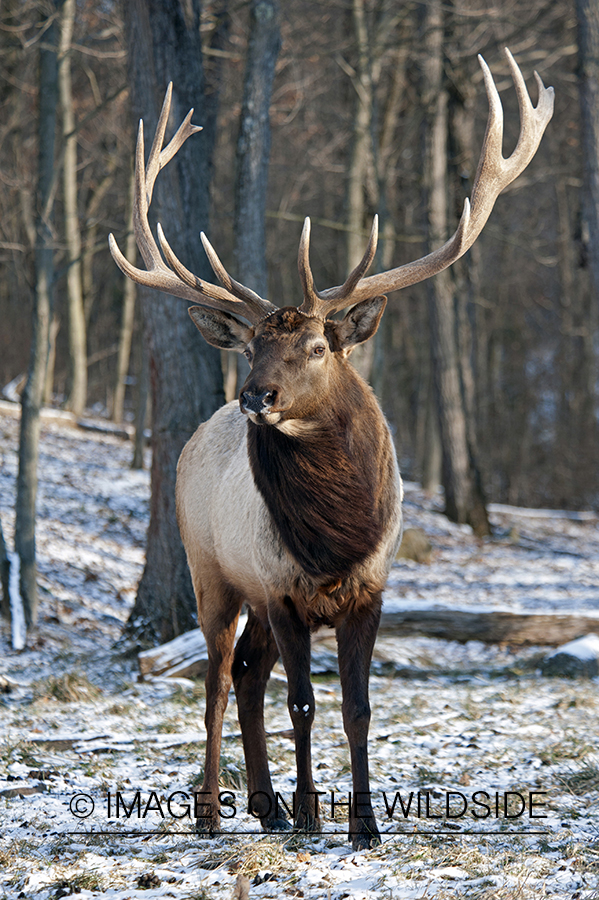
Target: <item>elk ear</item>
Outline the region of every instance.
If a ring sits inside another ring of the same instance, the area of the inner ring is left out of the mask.
[[[351,309],[341,322],[330,323],[335,336],[334,349],[343,351],[346,356],[359,344],[368,340],[376,333],[387,302],[386,296],[378,296],[361,302]]]
[[[206,341],[210,344],[221,349],[233,350],[239,352],[243,352],[252,338],[254,333],[252,328],[226,312],[209,309],[198,306],[192,306],[188,311],[192,320]]]

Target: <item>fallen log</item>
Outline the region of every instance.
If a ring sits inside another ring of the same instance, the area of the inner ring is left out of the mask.
[[[79,418],[69,411],[48,407],[42,407],[40,411],[40,418],[44,422],[61,424],[87,431],[116,437],[125,440],[132,440],[136,429],[131,425],[126,424],[117,425],[106,420]],[[19,419],[21,414],[21,404],[0,399],[0,414]],[[151,432],[147,429],[144,433],[144,439],[148,442]]]
[[[487,643],[503,643],[522,646],[529,645],[556,646],[599,629],[599,613],[588,612],[583,614],[520,612],[516,613],[506,610],[493,610],[478,612],[447,609],[394,609],[383,613],[379,633],[403,637],[417,635],[461,642],[475,640]]]
[[[40,417],[43,421],[54,422],[75,427],[77,422],[77,418],[73,413],[63,410],[47,407],[43,407],[40,411]],[[13,418],[20,419],[21,413],[21,407],[20,403],[6,401],[0,399],[0,415],[5,415]]]
[[[32,786],[20,785],[16,787],[0,789],[0,797],[6,799],[10,799],[18,797],[23,797],[47,791],[46,786],[40,782],[39,784]]]
[[[206,674],[208,661],[207,646],[201,630],[197,628],[183,634],[167,643],[139,653],[138,660],[140,671],[140,679],[165,675],[169,677],[195,677]]]
[[[487,643],[502,643],[520,646],[557,646],[599,629],[599,613],[590,612],[582,614],[521,612],[515,613],[508,610],[493,610],[474,612],[468,610],[440,609],[402,609],[390,604],[390,608],[382,612],[379,634],[386,636],[404,637],[416,635],[460,642],[475,640]],[[208,663],[206,643],[199,627],[158,647],[141,652],[138,656],[141,680],[153,677],[196,677],[205,675]],[[331,636],[331,629],[322,629],[312,637],[317,641]],[[238,637],[245,624],[245,617],[241,618],[237,633]]]

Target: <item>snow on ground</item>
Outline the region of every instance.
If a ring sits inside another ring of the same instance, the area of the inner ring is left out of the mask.
[[[0,633],[0,676],[11,680],[13,689],[0,695],[0,898],[49,898],[231,898],[239,875],[249,876],[251,898],[519,898],[589,898],[599,896],[599,756],[596,752],[599,707],[596,681],[543,679],[537,670],[540,650],[382,637],[376,655],[410,668],[408,680],[384,675],[376,660],[372,675],[371,783],[384,843],[369,852],[353,853],[344,836],[344,803],[351,786],[337,679],[330,674],[316,678],[317,715],[312,756],[322,800],[325,835],[314,837],[263,836],[244,810],[244,768],[234,701],[226,713],[222,779],[235,815],[223,825],[229,833],[210,841],[193,832],[186,807],[203,759],[204,685],[188,681],[138,683],[136,662],[113,649],[142,571],[149,488],[149,475],[128,469],[131,447],[119,439],[48,423],[43,426],[38,537],[41,594],[39,627],[19,654],[10,649],[8,625]],[[497,536],[484,544],[440,515],[437,504],[411,484],[406,491],[406,525],[424,528],[434,547],[433,561],[426,567],[402,560],[392,571],[387,599],[413,605],[585,611],[599,609],[599,529],[596,517],[563,518],[501,507],[492,512]],[[283,671],[277,668],[268,688],[266,714],[274,784],[284,801],[291,805],[294,763]],[[12,543],[17,422],[0,416],[0,512],[7,540]],[[331,791],[338,808],[332,816]]]

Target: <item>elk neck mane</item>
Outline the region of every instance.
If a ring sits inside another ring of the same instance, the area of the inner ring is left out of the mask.
[[[333,396],[328,398],[327,411],[321,414],[313,429],[294,435],[287,434],[273,426],[248,423],[248,454],[253,477],[285,547],[308,575],[319,580],[335,580],[347,577],[355,566],[365,561],[376,549],[383,535],[387,517],[384,483],[390,469],[384,458],[392,454],[388,432],[381,412],[370,390],[349,365],[343,361],[342,366],[352,372]]]

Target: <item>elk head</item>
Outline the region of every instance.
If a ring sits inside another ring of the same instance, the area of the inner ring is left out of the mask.
[[[191,124],[192,108],[166,148],[162,148],[171,103],[172,85],[168,88],[146,168],[144,161],[143,122],[139,128],[136,155],[136,187],[134,213],[134,231],[147,271],[133,267],[121,253],[112,234],[108,237],[112,255],[122,271],[135,281],[196,303],[189,311],[194,322],[210,345],[245,353],[253,368],[240,393],[241,408],[255,423],[282,426],[287,421],[309,416],[327,384],[352,350],[375,333],[385,306],[387,293],[422,281],[450,266],[470,248],[482,230],[501,191],[524,170],[534,155],[553,112],[553,88],[545,88],[537,72],[538,104],[533,107],[520,70],[509,51],[505,51],[518,98],[522,129],[515,149],[508,159],[502,158],[503,114],[500,98],[488,67],[479,55],[489,104],[487,127],[470,201],[466,199],[458,229],[444,245],[416,261],[375,275],[365,276],[376,254],[378,226],[376,215],[364,257],[342,285],[317,292],[309,263],[310,220],[306,218],[299,246],[298,265],[305,299],[300,307],[278,308],[230,277],[204,234],[200,236],[213,269],[222,286],[210,284],[184,268],[169,245],[159,224],[157,228],[160,250],[149,227],[147,214],[157,173],[169,162],[187,138],[200,129]],[[329,315],[345,309],[351,309],[342,321],[331,320]]]
[[[308,315],[294,307],[287,307],[277,310],[252,327],[226,313],[215,313],[198,306],[189,310],[192,319],[208,343],[221,348],[244,353],[252,368],[240,392],[240,407],[255,424],[277,425],[284,430],[284,423],[300,419],[306,421],[318,414],[320,406],[326,402],[338,374],[338,368],[354,347],[370,338],[376,331],[386,303],[386,297],[376,297],[362,302],[352,309],[341,322]]]

